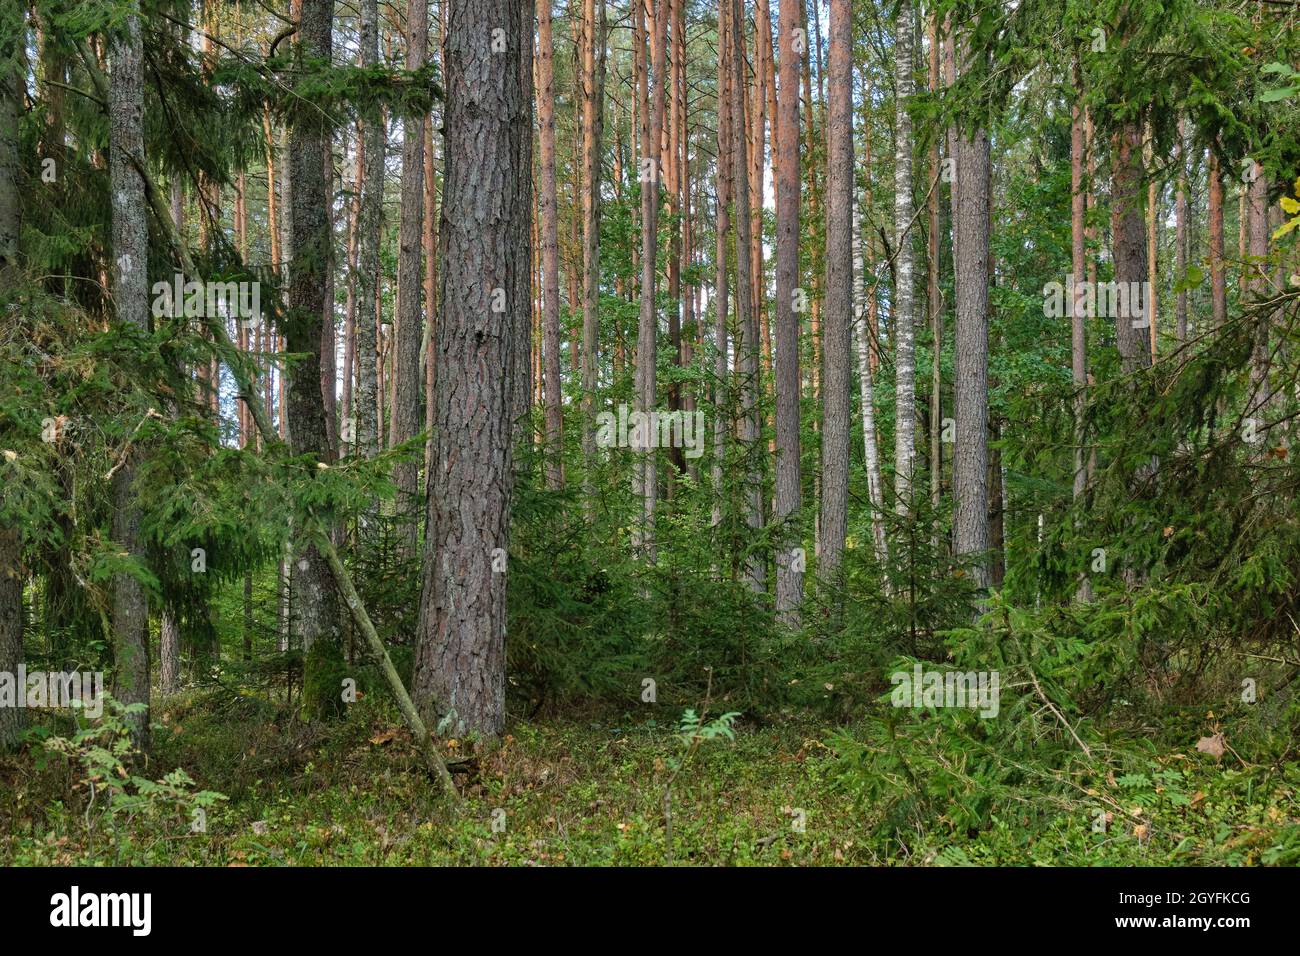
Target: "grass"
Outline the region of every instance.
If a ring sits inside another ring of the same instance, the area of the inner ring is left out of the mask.
[[[664,787],[684,749],[675,736],[679,714],[657,708],[513,725],[499,745],[477,748],[463,741],[443,741],[465,798],[463,812],[452,818],[421,771],[410,739],[386,709],[367,700],[352,707],[346,720],[326,727],[301,724],[265,700],[217,689],[170,698],[156,708],[155,756],[141,775],[154,778],[183,767],[201,789],[218,790],[229,798],[206,812],[206,833],[192,832],[190,815],[176,811],[118,820],[113,834],[102,815],[86,815],[87,792],[75,769],[55,760],[40,768],[31,751],[0,760],[0,863],[24,865],[110,863],[231,866],[332,865],[636,866],[666,863]],[[715,740],[698,748],[675,780],[672,799],[672,863],[687,865],[1123,865],[1300,863],[1300,771],[1294,766],[1236,766],[1182,749],[1152,755],[1148,772],[1109,774],[1092,793],[1042,806],[1014,799],[994,807],[982,828],[954,827],[939,807],[902,799],[886,805],[864,801],[830,743],[835,728],[808,718],[789,716],[759,724],[740,722],[734,741]],[[1103,832],[1094,832],[1098,802],[1114,808]]]

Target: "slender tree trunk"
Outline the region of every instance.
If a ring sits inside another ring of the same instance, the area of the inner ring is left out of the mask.
[[[853,331],[859,375],[859,392],[864,444],[864,458],[867,472],[874,553],[882,571],[887,567],[889,552],[885,526],[884,484],[879,439],[875,419],[873,378],[878,361],[876,343],[877,311],[876,280],[868,293],[865,287],[867,276],[864,255],[874,249],[869,230],[864,243],[863,209],[870,213],[873,201],[871,178],[867,176],[862,203],[853,209],[852,234],[854,316]],[[870,109],[871,93],[870,75],[863,65],[862,128],[863,168],[870,170],[873,144]],[[889,594],[890,584],[887,574],[882,581],[883,590]]]
[[[1087,482],[1084,418],[1087,400],[1086,303],[1082,294],[1086,277],[1086,216],[1087,192],[1084,180],[1085,166],[1085,134],[1082,98],[1082,70],[1076,55],[1073,70],[1075,100],[1072,107],[1071,140],[1071,228],[1072,272],[1075,294],[1071,304],[1072,382],[1075,393],[1074,410],[1075,420],[1072,494],[1076,503],[1083,497]],[[1085,571],[1080,571],[1076,596],[1080,602],[1092,600],[1092,588]]]
[[[902,0],[898,10],[895,34],[895,55],[896,119],[894,225],[896,252],[896,286],[892,314],[894,334],[896,387],[895,436],[895,506],[899,515],[905,517],[911,513],[915,457],[916,396],[915,389],[914,243],[911,228],[914,209],[912,192],[913,150],[912,122],[908,110],[914,91],[913,56],[913,13],[911,0]]]
[[[311,111],[296,115],[290,133],[289,165],[291,182],[290,205],[291,256],[287,295],[286,344],[288,351],[308,356],[301,365],[290,372],[288,388],[290,446],[295,454],[323,461],[328,455],[327,425],[319,377],[323,331],[325,276],[331,257],[332,236],[328,218],[329,192],[323,157],[330,144],[329,124]],[[336,591],[329,567],[312,540],[302,540],[291,571],[296,626],[304,654],[303,714],[317,718],[337,711],[340,705],[339,673],[343,659]],[[333,0],[302,0],[302,16],[296,52],[301,63],[309,59],[327,63],[331,53]]]
[[[1224,198],[1222,174],[1217,153],[1212,145],[1209,150],[1208,175],[1208,194],[1209,246],[1208,253],[1211,273],[1213,325],[1216,330],[1221,328],[1226,318],[1226,280],[1224,266]]]
[[[1247,261],[1244,268],[1249,276],[1247,291],[1262,299],[1269,291],[1267,264],[1269,229],[1268,182],[1262,166],[1253,160],[1245,189],[1247,198]],[[1256,416],[1260,434],[1265,430],[1261,414],[1270,402],[1268,375],[1270,356],[1270,314],[1260,309],[1256,321],[1251,359],[1250,382],[1251,391],[1250,406]]]
[[[1178,126],[1178,138],[1176,146],[1178,169],[1176,184],[1175,217],[1175,283],[1185,284],[1188,259],[1188,221],[1187,177],[1188,155],[1184,120],[1180,119]],[[1182,288],[1176,293],[1175,310],[1176,334],[1179,342],[1185,341],[1188,333],[1188,294],[1186,288]]]
[[[974,564],[973,577],[977,586],[986,587],[991,582],[985,555],[989,548],[988,481],[988,382],[990,163],[989,132],[981,128],[969,133],[960,130],[956,137],[956,188],[953,212],[955,260],[954,267],[956,310],[955,355],[954,551],[957,556],[981,555]]]
[[[829,25],[830,91],[828,130],[825,307],[822,318],[822,400],[820,536],[818,567],[820,579],[833,586],[839,583],[847,531],[847,500],[849,460],[850,372],[851,327],[854,316],[854,210],[852,102],[852,21],[851,0],[831,0]],[[787,0],[782,0],[783,23]]]
[[[557,217],[555,136],[555,105],[551,0],[538,0],[539,52],[538,64],[539,82],[540,205],[543,313],[543,337],[542,341],[546,436],[545,451],[547,486],[556,490],[563,486],[562,447],[562,408],[560,390],[560,302],[558,224]]]
[[[779,0],[779,92],[775,130],[779,148],[776,153],[776,260],[775,347],[776,435],[777,442],[775,519],[781,526],[782,539],[777,547],[776,609],[781,622],[796,629],[800,622],[799,608],[803,594],[803,571],[796,548],[801,552],[802,536],[796,518],[801,507],[800,390],[799,328],[802,309],[796,310],[796,296],[804,292],[799,287],[799,219],[800,187],[798,151],[800,57],[808,51],[800,29],[799,0]]]
[[[870,340],[870,312],[864,306],[867,297],[863,287],[866,271],[864,262],[860,210],[856,205],[853,210],[854,310],[854,328],[855,350],[859,374],[859,393],[864,443],[864,455],[868,481],[868,492],[871,505],[872,537],[877,561],[884,567],[888,559],[888,543],[884,522],[884,485],[874,406],[874,387]]]
[[[435,174],[433,124],[433,116],[426,118],[424,133],[425,139],[424,162],[424,201],[425,205],[423,239],[425,265],[424,278],[424,293],[425,309],[422,351],[422,366],[425,379],[425,405],[423,415],[425,429],[431,433],[425,443],[424,468],[426,487],[431,473],[433,445],[431,431],[436,413],[434,393],[435,382],[434,377],[435,365],[433,351],[433,339],[436,322],[437,260],[437,188]]]
[[[599,314],[599,179],[601,167],[600,155],[603,137],[603,105],[605,65],[605,1],[600,0],[597,19],[597,0],[583,0],[582,61],[582,126],[583,302],[581,373],[583,401],[582,443],[584,464],[584,483],[583,496],[589,521],[594,513],[595,487],[593,477],[595,462],[594,400],[597,385]]]
[[[0,674],[15,675],[25,659],[23,590],[25,578],[22,562],[21,539],[16,528],[0,526]],[[25,723],[26,709],[7,706],[0,708],[0,753],[17,748]],[[0,115],[0,151],[7,149],[7,117]],[[11,185],[4,178],[6,173],[0,169],[0,187]],[[0,217],[0,230],[7,224]],[[5,157],[0,156],[1,168]]]
[[[1152,363],[1156,360],[1157,350],[1158,261],[1157,218],[1160,190],[1156,179],[1152,177],[1147,187],[1146,226],[1147,254],[1147,269],[1149,281],[1149,294],[1144,297],[1148,326],[1147,330]],[[1143,154],[1146,167],[1151,170],[1154,166],[1154,159],[1151,127],[1149,121],[1146,128]]]
[[[650,45],[650,75],[644,85],[649,97],[641,105],[641,238],[639,315],[636,360],[635,409],[648,414],[656,408],[657,384],[656,368],[658,319],[656,303],[659,187],[662,174],[660,139],[664,123],[666,84],[666,31],[668,19],[664,0],[654,0],[654,21],[646,32]],[[639,449],[634,478],[634,491],[642,502],[642,517],[633,532],[633,548],[651,564],[656,560],[655,527],[657,492],[657,460],[655,436],[648,436],[649,445]]]
[[[350,438],[339,443],[340,458],[355,451],[355,402],[358,251],[361,195],[364,161],[362,127],[358,122],[349,208],[348,240],[346,255],[347,278],[344,329],[344,353],[342,377],[342,408],[341,419]]]
[[[518,223],[512,223],[510,232],[514,256],[509,260],[510,276],[504,287],[508,298],[507,308],[511,315],[528,316],[535,300],[531,222],[533,211],[533,130],[535,0],[518,5],[522,46],[519,64],[520,71],[523,138],[516,141],[516,162],[522,174],[519,180],[525,215]],[[525,320],[514,323],[515,337],[508,383],[511,390],[511,414],[515,429],[514,441],[518,445],[531,444],[534,438],[530,413],[533,388],[532,322]],[[520,281],[513,281],[517,271]],[[530,455],[521,461],[532,461]]]
[[[134,1],[109,46],[110,76],[109,123],[114,299],[118,320],[147,331],[149,314],[148,249],[145,185],[142,172],[145,167],[143,124],[144,82],[141,19],[138,6]],[[124,704],[149,703],[150,695],[147,598],[142,583],[131,574],[119,573],[114,577],[112,611],[115,697]],[[138,452],[131,449],[113,479],[113,541],[139,563],[146,560],[139,534],[140,515],[133,486],[138,464]],[[148,712],[128,717],[133,743],[146,752],[150,741]]]
[[[930,457],[930,500],[932,509],[937,513],[940,502],[943,460],[942,443],[942,352],[944,317],[940,286],[941,191],[939,185],[941,174],[941,136],[937,135],[932,138],[929,159],[930,182],[928,207],[927,268],[927,294],[932,344],[932,359],[930,393],[929,447]],[[929,45],[928,70],[928,85],[931,96],[937,96],[941,87],[940,66],[940,42],[935,14],[931,13],[926,23]],[[938,549],[939,535],[937,521],[933,546]]]
[[[377,113],[363,119],[359,156],[361,168],[357,269],[354,279],[356,288],[356,352],[357,378],[354,408],[356,449],[363,457],[372,458],[378,453],[378,329],[377,325],[379,256],[382,226],[386,132],[381,116]],[[379,63],[379,17],[377,0],[361,0],[360,55],[362,68],[373,68]]]
[[[424,324],[421,269],[423,253],[424,177],[424,154],[423,118],[407,116],[403,121],[403,134],[398,266],[398,307],[393,366],[393,394],[389,448],[414,438],[421,430],[424,409],[419,392],[425,376],[419,360]],[[419,512],[418,485],[418,463],[413,460],[398,462],[394,467],[394,479],[397,487],[396,508],[399,524],[397,532],[399,556],[407,558],[415,554],[418,528],[416,518]],[[428,37],[428,0],[408,0],[407,11],[408,28],[406,66],[409,71],[423,69],[427,57]]]
[[[730,20],[732,3],[723,1],[718,11],[717,67],[716,204],[714,307],[714,447],[711,477],[714,493],[711,519],[714,529],[720,529],[723,521],[726,495],[723,466],[729,434],[728,421],[731,405],[727,394],[728,372],[728,309],[729,303],[728,238],[732,197],[731,174],[734,164],[729,163],[734,142],[731,120],[730,71]]]
[[[445,7],[445,178],[440,233],[444,256],[436,353],[437,408],[433,470],[427,496],[427,538],[414,676],[416,705],[425,713],[452,716],[451,728],[495,736],[503,729],[505,713],[506,560],[509,545],[511,494],[514,480],[512,354],[517,348],[517,324],[527,322],[527,260],[519,261],[517,236],[529,228],[531,136],[523,70],[532,39],[524,37],[519,5],[505,0],[447,0]],[[503,289],[507,312],[492,312],[495,289]],[[492,54],[494,29],[505,49]]]
[[[762,494],[758,447],[760,432],[758,400],[760,343],[757,323],[752,301],[753,279],[751,256],[752,246],[748,157],[745,146],[747,121],[744,73],[745,57],[743,32],[744,20],[742,0],[732,0],[731,117],[735,137],[734,162],[736,282],[737,324],[740,332],[736,362],[741,391],[740,443],[748,459],[746,464],[745,511],[746,524],[755,531],[762,527]],[[746,579],[756,593],[766,589],[763,560],[752,552],[747,562]]]

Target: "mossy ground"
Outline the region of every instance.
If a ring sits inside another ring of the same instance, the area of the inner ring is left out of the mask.
[[[207,833],[192,833],[188,817],[120,820],[113,836],[102,817],[94,834],[86,830],[86,794],[74,769],[55,761],[39,769],[31,751],[0,760],[0,861],[6,864],[333,865],[653,865],[666,863],[664,788],[681,745],[674,739],[676,714],[651,710],[512,724],[506,737],[493,748],[443,742],[450,759],[476,750],[458,780],[466,797],[461,814],[451,817],[420,767],[409,738],[388,711],[365,700],[334,725],[304,724],[281,707],[252,697],[209,691],[170,698],[156,708],[156,750],[148,776],[183,766],[200,788],[220,791],[230,798],[207,813]],[[1180,769],[1179,800],[1164,799],[1158,782],[1147,788],[1122,777],[1101,795],[1128,811],[1098,834],[1088,800],[1033,819],[1010,806],[982,830],[956,832],[938,815],[929,829],[890,832],[876,807],[864,806],[843,782],[828,726],[804,718],[737,724],[736,739],[703,745],[677,777],[672,800],[673,863],[691,865],[905,865],[928,864],[1092,865],[1237,864],[1294,861],[1300,852],[1300,807],[1296,770],[1237,766],[1185,752],[1163,754],[1158,764]]]

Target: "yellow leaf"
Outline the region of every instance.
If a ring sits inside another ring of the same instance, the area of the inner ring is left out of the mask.
[[[1284,211],[1292,215],[1300,213],[1300,201],[1286,196],[1280,197],[1280,203]]]

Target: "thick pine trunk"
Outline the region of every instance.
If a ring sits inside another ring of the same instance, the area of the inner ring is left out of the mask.
[[[528,266],[518,261],[517,236],[528,229],[531,135],[523,72],[525,50],[532,50],[518,5],[505,0],[448,0],[445,6],[445,178],[440,233],[444,257],[437,338],[435,449],[427,497],[427,530],[413,696],[425,714],[455,715],[450,728],[497,736],[505,724],[506,572],[502,563],[509,546],[510,506],[514,475],[511,372],[519,322],[527,325]],[[494,34],[505,44],[501,52],[491,53]],[[507,302],[507,311],[493,311],[493,302]]]

